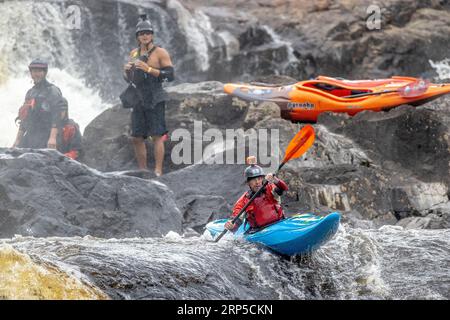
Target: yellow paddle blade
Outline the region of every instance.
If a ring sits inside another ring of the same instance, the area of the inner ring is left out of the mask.
[[[304,154],[313,144],[315,139],[315,133],[314,128],[310,125],[305,125],[294,137],[290,142],[286,150],[284,159],[283,159],[282,163],[285,163],[290,160],[298,158]]]

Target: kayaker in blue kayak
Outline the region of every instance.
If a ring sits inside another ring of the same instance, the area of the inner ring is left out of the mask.
[[[233,208],[233,212],[230,220],[225,223],[225,228],[232,231],[236,230],[240,224],[238,221],[234,225],[231,220],[235,217],[248,202],[252,195],[258,191],[263,186],[264,178],[269,182],[264,191],[250,204],[246,210],[246,218],[251,228],[260,228],[268,225],[285,218],[281,205],[281,195],[289,189],[286,183],[272,174],[265,175],[263,170],[260,166],[256,165],[256,157],[249,157],[246,162],[251,165],[246,168],[244,173],[250,190],[244,193],[235,204]]]

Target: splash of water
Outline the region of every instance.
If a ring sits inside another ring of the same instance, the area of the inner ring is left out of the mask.
[[[225,238],[217,243],[210,242],[207,237],[184,238],[172,232],[162,239],[99,239],[90,237],[80,238],[16,238],[6,241],[16,249],[70,270],[79,270],[95,284],[100,284],[107,294],[114,299],[309,299],[448,299],[450,282],[449,273],[449,252],[450,230],[405,230],[400,227],[383,227],[379,229],[359,229],[341,225],[335,237],[311,255],[285,260],[256,246],[237,239]]]

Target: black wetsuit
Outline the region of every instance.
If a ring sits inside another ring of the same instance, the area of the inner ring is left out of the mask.
[[[24,105],[28,106],[25,119],[21,119],[20,126],[20,130],[24,132],[24,135],[19,143],[19,147],[24,148],[47,148],[47,144],[50,136],[51,129],[56,128],[61,129],[68,109],[67,102],[63,97],[59,88],[44,79],[35,85],[27,92]]]

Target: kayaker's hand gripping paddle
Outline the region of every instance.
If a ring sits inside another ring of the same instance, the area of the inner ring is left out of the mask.
[[[313,144],[315,139],[315,135],[314,128],[310,125],[306,125],[298,132],[290,142],[286,150],[284,158],[274,175],[277,175],[280,170],[289,160],[298,158],[302,156]],[[268,183],[268,181],[265,181],[262,187],[253,195],[245,206],[241,210],[232,220],[233,225],[237,221],[256,197],[263,191],[265,187]],[[214,242],[217,242],[227,233],[228,229],[224,229],[215,239]]]

